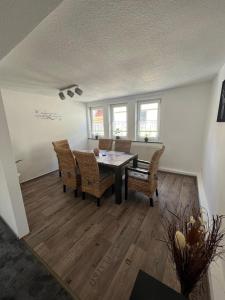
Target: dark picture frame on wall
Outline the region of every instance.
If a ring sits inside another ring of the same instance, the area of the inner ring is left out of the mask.
[[[225,79],[222,84],[221,94],[220,99],[219,109],[218,111],[217,122],[225,122]]]

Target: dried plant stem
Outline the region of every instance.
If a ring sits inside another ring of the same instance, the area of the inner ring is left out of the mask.
[[[174,213],[168,210],[168,215],[164,221],[165,234],[165,238],[164,242],[166,242],[171,254],[171,257],[176,267],[176,273],[181,285],[181,292],[187,299],[189,295],[207,271],[211,262],[215,260],[218,257],[223,257],[224,253],[224,248],[222,243],[224,238],[224,232],[222,229],[222,223],[224,216],[219,216],[217,215],[212,217],[212,221],[209,220],[208,214],[206,214],[206,222],[204,222],[202,212],[194,206],[190,207],[186,207]]]

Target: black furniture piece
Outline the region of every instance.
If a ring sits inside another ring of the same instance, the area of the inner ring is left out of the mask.
[[[131,300],[187,300],[184,296],[178,293],[174,290],[162,283],[146,273],[144,271],[140,270],[138,274],[131,294],[130,299]]]

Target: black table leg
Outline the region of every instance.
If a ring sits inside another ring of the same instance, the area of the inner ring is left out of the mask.
[[[125,168],[125,200],[127,200],[128,188],[128,170],[129,169]]]
[[[136,168],[138,167],[138,156],[136,156],[133,160],[133,167]]]
[[[119,167],[115,169],[115,203],[117,204],[121,204],[122,200],[122,169],[123,168]]]

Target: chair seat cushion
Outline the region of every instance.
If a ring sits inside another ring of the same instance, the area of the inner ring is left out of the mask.
[[[148,174],[145,174],[133,171],[129,171],[129,177],[130,177],[141,180],[146,181],[148,181]]]

